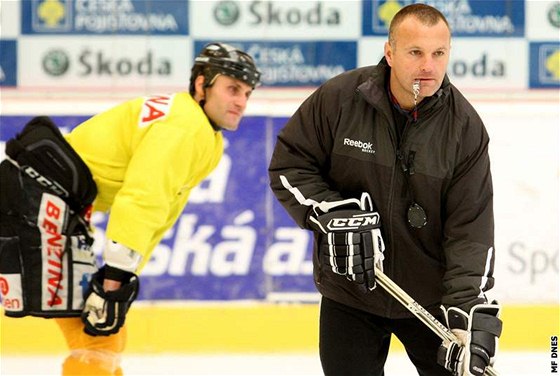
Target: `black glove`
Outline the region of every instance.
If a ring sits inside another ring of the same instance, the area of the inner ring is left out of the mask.
[[[471,310],[469,315],[457,307],[443,308],[445,320],[449,328],[458,338],[458,342],[442,343],[438,351],[438,363],[450,371],[456,376],[480,376],[484,374],[486,367],[493,364],[497,348],[498,339],[502,330],[502,322],[499,318],[500,308],[496,301],[491,304],[481,304],[474,306]]]
[[[384,245],[380,230],[380,221],[378,213],[370,210],[362,210],[365,206],[366,197],[371,208],[371,199],[365,193],[360,204],[357,200],[347,200],[328,204],[328,212],[322,213],[317,206],[309,219],[311,226],[322,234],[319,241],[319,256],[321,263],[337,274],[344,275],[349,280],[365,286],[368,290],[372,290],[376,287],[375,274],[375,266],[382,268]]]
[[[126,314],[130,306],[137,296],[139,289],[139,282],[138,278],[135,274],[127,272],[106,265],[93,275],[89,291],[86,295],[84,308],[81,317],[82,321],[85,325],[84,331],[88,334],[94,336],[106,336],[117,333],[124,324]],[[103,282],[105,278],[117,280],[120,280],[122,284],[118,290],[110,291],[104,291]]]

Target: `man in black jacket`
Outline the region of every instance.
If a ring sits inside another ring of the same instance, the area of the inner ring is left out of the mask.
[[[446,18],[435,8],[422,4],[413,4],[401,9],[392,20],[384,57],[377,66],[359,68],[342,74],[326,82],[303,103],[279,135],[269,168],[271,187],[279,201],[299,226],[314,231],[314,277],[317,288],[322,295],[320,319],[320,358],[326,375],[382,375],[392,333],[399,338],[420,375],[482,375],[486,367],[492,363],[501,329],[497,303],[488,303],[485,292],[493,287],[494,248],[493,195],[488,148],[489,138],[482,121],[472,106],[450,82],[445,73],[449,61],[451,34]],[[444,321],[460,340],[456,343],[442,343],[439,338],[382,289],[375,289],[375,264],[430,312]]]

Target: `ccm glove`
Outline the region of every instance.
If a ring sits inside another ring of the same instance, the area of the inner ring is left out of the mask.
[[[84,331],[88,334],[94,336],[107,336],[117,333],[124,324],[126,314],[132,303],[137,297],[139,289],[139,282],[138,278],[135,274],[117,269],[108,265],[106,265],[93,275],[89,291],[86,296],[84,308],[81,317],[82,321],[85,325]],[[103,287],[103,282],[105,278],[109,279],[120,280],[122,284],[120,288],[113,291],[105,291]]]
[[[368,194],[363,194],[361,202],[354,199],[328,203],[327,207],[322,207],[328,212],[323,212],[320,205],[315,207],[312,215],[309,220],[313,228],[321,233],[319,244],[319,257],[322,264],[337,274],[345,276],[349,280],[364,286],[369,290],[373,290],[376,286],[375,275],[375,266],[382,268],[383,253],[385,248],[380,229],[380,218],[378,213],[371,210],[371,200]],[[369,210],[366,210],[366,202],[369,202]]]
[[[497,350],[498,340],[502,330],[502,322],[499,318],[501,308],[495,300],[492,304],[480,304],[473,307],[469,314],[456,307],[442,308],[448,328],[458,337],[458,342],[442,343],[438,351],[438,363],[457,376],[480,376],[484,374],[486,367],[493,364]]]

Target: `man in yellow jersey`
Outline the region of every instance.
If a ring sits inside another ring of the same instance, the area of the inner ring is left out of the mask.
[[[93,117],[76,127],[65,139],[86,165],[97,188],[92,210],[109,212],[103,256],[104,265],[92,276],[89,291],[84,299],[83,310],[73,317],[57,316],[56,321],[64,335],[71,352],[63,364],[63,375],[121,375],[120,358],[126,342],[125,315],[138,292],[139,284],[137,275],[164,234],[177,220],[188,200],[191,190],[212,172],[223,154],[223,138],[221,130],[236,131],[243,115],[250,95],[260,81],[260,74],[251,56],[227,44],[211,43],[205,46],[195,60],[191,76],[189,92],[149,96],[128,101]],[[58,218],[60,211],[52,201],[38,205],[46,214],[38,217],[49,219]],[[42,239],[53,239],[55,226],[51,225],[41,233]],[[26,315],[17,311],[13,316]],[[13,201],[9,198],[3,198],[4,202]],[[44,184],[50,188],[57,184]],[[58,294],[58,289],[50,294]]]

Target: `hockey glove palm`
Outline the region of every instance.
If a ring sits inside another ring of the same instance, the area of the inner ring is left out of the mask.
[[[126,273],[127,279],[123,280],[120,288],[113,291],[105,291],[103,287],[103,282],[107,269],[112,267],[106,265],[93,275],[91,285],[87,295],[81,318],[85,326],[84,331],[88,334],[94,336],[106,336],[117,333],[124,324],[126,314],[130,306],[137,296],[139,289],[139,281],[137,276],[132,273]]]
[[[443,308],[446,322],[451,331],[457,336],[459,342],[443,343],[438,350],[438,363],[450,371],[456,376],[480,376],[484,374],[486,367],[493,364],[499,338],[502,328],[502,322],[499,318],[500,306],[495,301],[491,304],[480,304],[473,307],[469,315],[457,307]]]
[[[356,200],[347,200],[336,203],[329,203],[328,213],[321,213],[316,207],[310,222],[315,229],[321,233],[319,244],[319,255],[321,263],[337,274],[346,276],[348,280],[364,286],[369,290],[373,290],[376,286],[375,277],[375,266],[382,268],[384,245],[380,230],[380,221],[378,213],[370,210],[365,210],[367,198],[371,209],[371,200],[368,195],[364,194],[360,203]]]

